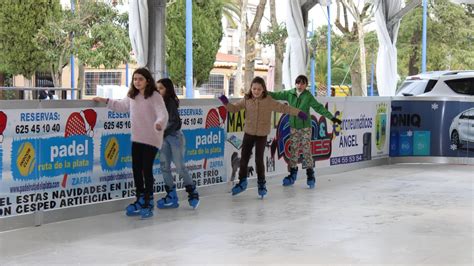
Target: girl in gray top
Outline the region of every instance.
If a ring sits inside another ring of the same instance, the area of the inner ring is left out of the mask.
[[[185,165],[184,156],[185,140],[181,128],[182,123],[178,112],[179,100],[175,92],[173,83],[169,78],[159,79],[157,83],[157,88],[164,100],[169,116],[168,123],[164,133],[164,138],[162,147],[160,151],[160,164],[165,184],[166,196],[157,202],[157,207],[161,209],[170,208],[176,208],[179,206],[175,183],[171,171],[171,161],[173,161],[176,167],[177,172],[183,179],[185,188],[188,193],[188,202],[193,209],[197,208],[199,201],[199,196],[192,179]]]

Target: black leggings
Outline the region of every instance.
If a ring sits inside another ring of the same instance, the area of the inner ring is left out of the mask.
[[[265,181],[264,153],[267,136],[260,136],[250,135],[245,133],[243,139],[241,156],[239,174],[239,179],[241,180],[247,178],[248,172],[248,164],[250,157],[252,153],[253,146],[255,145],[255,160],[257,176],[259,181]]]
[[[156,155],[159,149],[153,146],[141,143],[136,142],[132,142],[132,165],[134,181],[136,189],[136,193],[137,197],[144,194],[146,198],[153,194],[154,177],[153,176],[153,166]]]

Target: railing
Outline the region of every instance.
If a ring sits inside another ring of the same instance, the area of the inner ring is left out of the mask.
[[[0,87],[0,99],[5,100],[33,100],[37,99],[42,100],[70,99],[82,99],[82,89],[74,88],[43,87]]]

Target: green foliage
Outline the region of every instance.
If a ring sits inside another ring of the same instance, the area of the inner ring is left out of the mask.
[[[128,61],[131,48],[130,42],[128,36],[128,14],[120,15],[116,9],[102,2],[86,2],[77,14],[79,21],[79,25],[77,25],[74,41],[75,53],[80,60],[85,64],[94,67],[99,67],[102,65],[108,68],[114,68],[125,61]]]
[[[56,17],[60,12],[60,7],[59,0],[24,0],[22,1],[3,1],[0,5],[0,69],[7,72],[15,75],[20,74],[29,77],[37,70],[44,70],[47,66],[45,58],[45,52],[34,44],[34,38],[39,29],[49,21]]]
[[[261,33],[259,37],[259,43],[265,46],[269,46],[274,45],[279,41],[281,40],[285,40],[288,36],[286,25],[282,23],[278,25],[274,27],[275,26],[269,26],[267,32]]]
[[[37,32],[34,36],[34,43],[38,49],[42,50],[44,54],[44,60],[53,71],[62,70],[66,63],[66,56],[72,53],[72,34],[77,23],[70,12],[62,10],[57,16],[51,19],[40,29]]]
[[[194,81],[198,86],[208,81],[210,72],[213,66],[223,33],[221,21],[222,15],[222,0],[201,0],[193,2],[193,73]],[[178,85],[185,85],[185,23],[185,0],[177,0],[167,6],[166,24],[167,58],[166,59],[170,78]]]
[[[343,82],[345,74],[349,71],[349,67],[351,60],[351,55],[358,50],[353,46],[349,46],[342,36],[331,33],[331,56],[332,60],[331,65],[332,72],[331,75],[333,84],[340,84]],[[316,81],[318,87],[322,86],[326,87],[327,83],[327,26],[322,26],[316,30],[309,41],[310,55],[316,58]],[[345,84],[350,83],[351,82],[346,79]]]
[[[351,41],[341,35],[336,34],[332,31],[331,38],[331,67],[332,71],[331,76],[333,84],[339,84],[346,85],[351,84],[350,69],[351,64],[357,64],[359,44],[358,41]],[[308,43],[311,56],[316,56],[316,79],[318,86],[322,86],[326,87],[327,79],[327,26],[322,26],[315,31]],[[367,68],[370,69],[372,60],[376,56],[378,44],[376,33],[372,31],[373,32],[367,32],[365,38],[366,50],[367,48],[366,59],[369,62]]]
[[[236,24],[239,22],[241,13],[239,4],[239,0],[219,0],[222,4],[223,8],[223,15],[226,19],[229,24],[230,28],[235,29],[237,29],[238,25]]]
[[[472,5],[456,5],[447,0],[429,1],[428,11],[427,44],[427,71],[451,69],[474,69],[474,51],[472,47],[474,35],[474,17],[472,14]],[[398,66],[399,74],[403,77],[410,75],[419,73],[421,70],[421,49],[422,41],[421,37],[422,23],[422,9],[420,6],[405,16],[402,21],[400,27],[398,41]]]

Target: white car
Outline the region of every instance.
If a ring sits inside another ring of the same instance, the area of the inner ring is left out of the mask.
[[[396,96],[470,96],[474,96],[474,70],[466,70],[464,71],[434,71],[407,77],[400,87],[396,92]]]
[[[456,145],[458,148],[465,144],[470,143],[468,142],[474,143],[474,108],[471,108],[464,111],[457,115],[453,120],[450,127],[449,131],[451,143]]]

